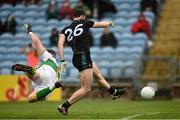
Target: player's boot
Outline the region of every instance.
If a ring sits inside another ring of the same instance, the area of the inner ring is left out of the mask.
[[[68,113],[68,109],[64,107],[61,105],[59,106],[58,106],[57,110],[64,115],[67,115]]]
[[[120,97],[120,96],[124,94],[129,90],[126,88],[121,88],[123,89],[119,88],[117,89],[115,89],[115,91],[112,95],[112,99],[115,100],[115,99]]]
[[[16,65],[12,65],[12,70],[17,71],[22,71],[27,73],[31,75],[34,75],[35,73],[35,69],[29,66],[20,64],[14,64]]]
[[[24,24],[24,27],[27,33],[32,32],[31,25],[29,24]]]
[[[55,88],[65,87],[63,86],[65,85],[61,82],[57,81],[55,84]]]

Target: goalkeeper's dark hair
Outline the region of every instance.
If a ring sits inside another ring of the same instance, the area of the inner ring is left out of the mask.
[[[86,15],[83,9],[79,8],[75,8],[74,11],[73,17],[76,18],[76,17],[80,17],[82,15]]]
[[[55,58],[56,58],[56,52],[55,51],[51,49],[47,49],[48,52]]]

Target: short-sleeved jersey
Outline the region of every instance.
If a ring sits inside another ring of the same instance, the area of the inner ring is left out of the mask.
[[[90,53],[89,46],[88,32],[90,27],[91,27],[95,24],[94,23],[93,21],[85,20],[75,20],[70,24],[68,25],[60,32],[66,36],[66,40],[69,46],[70,45],[72,47],[74,54],[86,53]]]
[[[41,53],[41,58],[42,60],[40,66],[39,64],[39,68],[44,65],[47,65],[51,67],[51,69],[52,67],[54,71],[58,76],[57,76],[59,80],[59,76],[60,78],[59,74],[60,75],[59,72],[58,68],[59,66],[56,60],[48,51],[44,51],[42,55]]]
[[[56,59],[51,55],[52,54],[47,51],[45,51],[40,55],[42,56],[40,56],[42,61],[45,62],[50,59],[50,60],[54,62],[54,64],[56,64],[58,66]]]

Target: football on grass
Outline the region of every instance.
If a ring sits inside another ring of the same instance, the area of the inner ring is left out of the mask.
[[[145,99],[152,99],[153,98],[155,94],[155,90],[151,87],[149,86],[144,87],[141,91],[141,97]]]

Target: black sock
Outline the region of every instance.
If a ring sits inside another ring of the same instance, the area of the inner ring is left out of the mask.
[[[67,110],[69,108],[71,104],[67,101],[63,103],[62,106],[66,108]]]
[[[110,88],[106,90],[112,95],[115,91],[115,89],[111,87]]]

